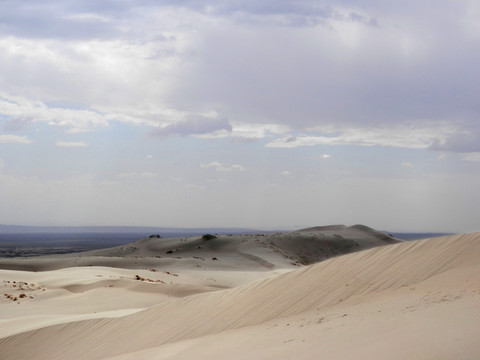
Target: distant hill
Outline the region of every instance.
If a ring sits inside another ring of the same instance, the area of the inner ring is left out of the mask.
[[[247,271],[249,269],[261,270],[306,265],[325,260],[329,258],[367,249],[402,242],[402,241],[384,233],[362,225],[347,226],[341,225],[309,228],[291,232],[262,233],[248,234],[211,234],[166,238],[153,234],[131,243],[119,246],[86,252],[29,260],[22,259],[0,260],[0,268],[17,269],[21,266],[30,271],[50,270],[74,266],[114,266],[121,259],[122,266],[126,268],[163,267],[178,263],[188,263],[194,268],[198,267]]]

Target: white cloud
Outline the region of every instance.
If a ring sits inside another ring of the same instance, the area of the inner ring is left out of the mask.
[[[404,167],[411,168],[415,166],[410,162],[403,162],[400,164]]]
[[[118,175],[121,178],[146,178],[144,179],[151,178],[155,178],[159,176],[159,174],[158,173],[150,172],[144,172],[140,173],[136,172],[131,172],[129,173],[122,173]]]
[[[305,146],[328,145],[345,145],[368,146],[381,146],[414,149],[426,149],[435,142],[444,142],[455,130],[446,125],[439,124],[437,127],[405,126],[399,126],[384,128],[346,128],[338,130],[327,135],[315,136],[304,135],[296,136],[289,136],[276,139],[266,144],[265,147],[276,148],[293,148]]]
[[[189,183],[191,184],[187,184],[183,185],[183,188],[193,190],[205,190],[206,188],[206,187],[202,185],[193,184]]]
[[[0,114],[15,119],[22,119],[23,122],[43,122],[51,125],[66,126],[75,129],[84,129],[100,125],[107,125],[107,118],[106,116],[91,110],[76,110],[52,107],[49,107],[44,103],[40,101],[33,101],[23,97],[13,96],[4,92],[0,92]]]
[[[0,67],[9,71],[2,73],[2,88],[4,92],[0,92],[0,114],[12,117],[22,116],[37,121],[79,129],[86,129],[105,124],[109,121],[127,121],[132,123],[152,125],[167,124],[176,121],[183,114],[197,113],[194,111],[184,111],[164,106],[166,91],[173,82],[178,66],[182,38],[181,34],[164,35],[160,30],[137,40],[113,38],[108,40],[91,39],[80,41],[65,41],[61,38],[31,39],[23,37],[5,36],[0,38]],[[66,104],[58,107],[46,105],[52,102]],[[138,28],[134,30],[138,36],[141,32]]]
[[[332,156],[329,154],[322,154],[321,157],[323,159],[328,159]]]
[[[259,139],[282,133],[256,124],[276,124],[301,131],[318,124],[337,123],[359,127],[368,122],[374,125],[403,123],[418,118],[430,119],[464,117],[465,124],[473,121],[478,93],[475,76],[457,73],[469,69],[468,60],[476,58],[477,50],[470,38],[478,9],[463,3],[453,10],[438,7],[443,19],[433,18],[426,22],[421,14],[425,5],[416,8],[408,1],[397,7],[366,3],[319,5],[315,1],[227,4],[215,1],[207,6],[195,5],[191,2],[161,4],[126,2],[119,6],[94,6],[87,4],[75,9],[59,5],[59,12],[48,12],[49,7],[37,6],[39,13],[36,22],[50,26],[37,26],[37,34],[13,16],[5,30],[10,35],[0,38],[0,67],[9,70],[2,72],[2,90],[41,102],[58,101],[82,105],[86,110],[73,110],[75,114],[58,111],[49,115],[37,108],[32,115],[35,120],[84,129],[111,121],[126,121],[160,126],[159,134],[185,134],[186,116],[218,111],[230,120],[233,128],[219,126],[206,132],[193,129],[198,137],[237,137],[241,139]],[[99,36],[95,33],[79,34],[98,23],[108,29]],[[10,4],[0,9],[4,12],[22,14],[25,8]],[[457,55],[446,50],[451,43],[456,43]],[[444,20],[453,31],[444,37]],[[451,91],[444,87],[443,78],[451,80]],[[285,147],[277,140],[271,147]],[[236,126],[235,121],[246,122]],[[307,132],[304,136],[317,136]]]
[[[282,170],[281,175],[286,176],[290,176],[291,174],[291,172],[286,170],[284,171],[283,172]]]
[[[98,110],[94,109],[73,109],[51,106],[41,101],[30,99],[26,97],[16,96],[0,91],[0,115],[8,117],[3,126],[5,130],[10,131],[25,130],[30,123],[44,123],[54,126],[62,126],[67,128],[67,133],[75,133],[88,132],[99,126],[106,126],[113,121],[129,123],[137,125],[160,126],[168,130],[153,130],[157,131],[174,132],[171,128],[178,128],[186,133],[188,129],[184,129],[186,123],[181,120],[195,117],[195,115],[166,108],[159,105],[153,105],[143,104],[140,109],[120,106],[97,106]],[[208,119],[203,123],[199,123],[198,127],[219,125],[223,120],[218,120],[217,124],[208,123]],[[228,127],[227,123],[222,126]]]
[[[217,131],[225,131],[229,132],[233,129],[227,118],[214,118],[203,116],[194,116],[190,115],[180,122],[170,123],[157,128],[150,133],[153,137],[176,136],[182,136],[211,133]]]
[[[150,154],[145,157],[148,159],[152,159],[153,157],[154,156]]]
[[[83,142],[65,141],[57,141],[56,144],[56,146],[63,147],[87,147],[88,145],[87,143]]]
[[[288,132],[290,128],[288,126],[279,124],[268,124],[248,123],[232,122],[232,128],[230,131],[224,130],[218,130],[214,132],[208,134],[197,136],[203,138],[223,138],[227,137],[243,139],[248,140],[256,140],[274,136],[280,134],[284,134]]]
[[[0,144],[29,144],[33,142],[27,138],[27,136],[7,135],[0,135]]]
[[[463,153],[459,155],[461,155],[461,159],[465,161],[469,161],[478,162],[480,161],[480,152],[474,152],[470,153]]]
[[[89,22],[109,22],[110,20],[108,17],[93,13],[77,13],[79,14],[75,14],[62,17],[64,19],[69,20],[73,20]]]
[[[202,168],[213,168],[217,171],[221,172],[240,171],[244,171],[246,170],[244,166],[238,164],[234,164],[229,166],[224,165],[221,163],[217,161],[212,161],[214,162],[206,163],[201,163],[200,166]]]

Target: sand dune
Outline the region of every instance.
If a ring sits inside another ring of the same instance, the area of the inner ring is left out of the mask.
[[[477,335],[480,325],[480,234],[471,234],[392,244],[332,258],[309,266],[292,265],[291,256],[300,256],[303,251],[313,257],[326,254],[317,245],[287,253],[291,245],[279,234],[276,239],[255,248],[256,240],[236,243],[213,243],[180,241],[163,244],[146,239],[134,245],[96,253],[103,259],[130,251],[138,256],[154,256],[175,244],[176,253],[186,258],[201,245],[209,257],[214,251],[232,264],[212,266],[220,260],[209,260],[213,263],[199,271],[189,267],[196,262],[175,262],[177,273],[116,267],[75,267],[35,273],[3,270],[2,275],[10,280],[21,275],[28,284],[38,276],[43,276],[37,283],[49,288],[43,292],[47,298],[36,298],[11,306],[23,307],[31,314],[22,314],[21,309],[4,323],[17,330],[0,340],[1,359],[186,359],[197,358],[220,359],[315,358],[339,359],[362,358],[420,359],[429,358],[475,358],[480,356]],[[323,232],[321,242],[328,243],[334,235],[341,241],[357,231],[357,238],[347,238],[365,246],[361,239],[367,233],[379,237],[383,244],[396,241],[358,225],[352,228],[325,228],[306,229],[298,232],[311,238]],[[31,330],[26,326],[37,310],[55,302],[65,307],[69,315],[54,326],[44,320]],[[106,304],[98,316],[94,316],[91,309],[86,309],[87,300],[95,302],[97,296],[105,296]],[[56,285],[56,291],[63,291],[78,298],[70,302],[53,291]],[[115,297],[126,295],[123,300],[109,300],[108,291],[118,291]],[[77,301],[84,306],[75,315],[70,308]],[[130,288],[133,284],[141,285],[142,289]],[[109,312],[116,303],[118,312]],[[239,252],[256,257],[242,256]]]
[[[366,227],[363,232],[354,231],[355,227],[336,226],[338,233],[315,231],[286,233],[166,239],[154,237],[143,239],[128,245],[90,252],[28,258],[0,259],[0,264],[4,297],[0,299],[0,337],[11,335],[49,325],[66,323],[74,320],[118,316],[147,308],[168,299],[230,288],[272,277],[318,259],[389,243],[376,238],[386,236]]]
[[[291,232],[270,234],[218,235],[211,239],[200,237],[174,238],[146,238],[127,245],[89,252],[31,258],[0,259],[0,269],[32,271],[42,271],[60,269],[67,267],[92,266],[103,266],[134,269],[148,266],[166,268],[180,263],[184,266],[208,267],[216,270],[221,269],[228,270],[251,269],[267,270],[317,262],[335,256],[401,241],[390,236],[365,226],[358,225],[350,226],[336,225],[327,227],[307,229]]]

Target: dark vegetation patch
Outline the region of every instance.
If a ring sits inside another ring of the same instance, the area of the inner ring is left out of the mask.
[[[172,273],[168,271],[164,271],[164,273],[172,276],[178,277],[179,275],[175,273]]]
[[[135,274],[135,280],[141,281],[143,282],[160,283],[165,283],[164,281],[160,280],[155,280],[147,278],[142,277],[137,274],[136,276]]]

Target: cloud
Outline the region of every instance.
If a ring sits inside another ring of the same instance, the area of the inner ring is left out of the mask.
[[[6,5],[0,5],[0,13],[4,15],[1,19],[6,25],[9,32],[24,36],[28,34],[32,37],[67,37],[75,39],[91,36],[96,30],[100,37],[118,35],[126,31],[118,24],[127,25],[125,20],[136,21],[137,17],[160,12],[167,12],[172,9],[189,13],[199,16],[207,16],[214,18],[228,19],[241,24],[256,24],[284,26],[315,26],[331,19],[339,21],[360,22],[368,24],[372,23],[368,16],[347,10],[345,11],[327,4],[321,5],[314,1],[283,2],[273,1],[254,2],[256,1],[226,2],[217,0],[209,1],[164,1],[160,2],[146,1],[136,1],[106,2],[99,4],[87,1],[73,5],[57,0],[43,1],[41,5],[36,2],[26,0],[21,4],[13,3]],[[93,29],[89,31],[83,22],[92,23]],[[28,31],[27,24],[36,31]],[[62,27],[66,29],[63,34],[59,31]]]
[[[253,24],[259,25],[303,27],[307,27],[328,24],[329,20],[364,23],[371,26],[376,24],[376,20],[355,12],[345,11],[327,4],[321,5],[313,1],[289,2],[281,2],[267,1],[259,2],[249,1],[239,2],[209,1],[208,5],[204,4],[200,6],[196,3],[190,1],[183,4],[193,11],[200,11],[218,17],[227,18],[238,23],[250,25]]]
[[[281,175],[286,176],[290,176],[291,174],[291,172],[286,170],[284,171],[283,172],[282,170]]]
[[[221,104],[223,114],[234,120],[273,122],[302,130],[318,124],[334,124],[353,127],[371,127],[404,124],[421,119],[432,121],[461,118],[470,123],[475,122],[476,100],[480,95],[479,83],[471,77],[469,69],[474,68],[473,55],[480,56],[473,40],[461,29],[459,22],[466,10],[463,6],[453,9],[437,9],[442,18],[433,18],[426,22],[411,1],[394,8],[382,4],[342,2],[338,5],[314,7],[319,4],[307,1],[297,6],[271,2],[264,5],[221,6],[216,3],[203,15],[224,20],[217,25],[222,31],[208,31],[200,25],[196,36],[203,41],[201,48],[193,44],[195,65],[172,92],[175,104],[188,101],[192,104]],[[327,21],[332,26],[293,26],[287,29],[278,23],[268,21],[273,17],[285,19],[299,16],[305,20],[312,11],[318,12],[318,17]],[[237,18],[254,15],[259,21],[238,23]],[[457,44],[455,53],[447,50],[452,43]],[[452,31],[445,35],[444,20]],[[463,125],[453,121],[460,130]]]
[[[158,173],[150,172],[144,172],[140,173],[136,172],[132,172],[128,173],[122,173],[118,175],[121,178],[127,178],[125,179],[132,178],[142,178],[146,179],[150,178],[154,178],[158,177],[159,174]]]
[[[469,70],[475,67],[480,51],[476,45],[480,36],[477,13],[466,2],[450,8],[445,2],[436,6],[437,16],[425,21],[424,14],[429,5],[406,1],[396,7],[366,1],[319,4],[315,1],[283,2],[274,1],[233,3],[220,1],[117,2],[72,4],[53,0],[40,3],[28,0],[20,3],[0,4],[1,35],[0,42],[0,64],[4,93],[0,93],[0,113],[7,117],[64,126],[71,132],[84,131],[116,121],[155,126],[150,135],[158,137],[191,135],[202,138],[231,138],[247,141],[292,134],[269,142],[266,147],[293,147],[320,144],[371,146],[375,145],[462,152],[478,151],[478,130],[473,129],[478,119],[479,78]],[[385,128],[403,129],[413,122],[424,121],[448,123],[455,131],[409,140],[402,132],[396,140]],[[339,128],[339,134],[319,134],[310,128],[333,125]],[[371,129],[378,134],[345,134],[347,128],[362,131]],[[12,123],[9,131],[26,126]],[[450,44],[455,44],[455,51],[450,51]],[[220,113],[221,117],[203,114]],[[54,106],[56,101],[67,106]],[[16,98],[9,94],[23,94]]]
[[[56,106],[48,105],[44,102],[27,98],[22,96],[17,96],[4,92],[0,92],[0,116],[7,117],[2,126],[5,131],[24,131],[31,123],[45,123],[52,126],[61,126],[66,128],[68,133],[74,133],[87,132],[100,126],[106,126],[112,121],[129,123],[137,125],[145,125],[150,126],[164,124],[167,126],[173,122],[186,117],[185,113],[175,111],[174,109],[167,109],[161,106],[145,106],[140,109],[111,107],[103,107],[104,111],[93,109],[79,109],[72,105],[68,106]]]
[[[400,164],[404,167],[411,168],[415,166],[410,162],[403,162]]]
[[[76,6],[60,1],[45,1],[41,3],[27,0],[21,3],[14,3],[8,4],[0,1],[0,19],[3,25],[0,32],[33,38],[51,38],[82,39],[93,36],[102,37],[115,34],[115,26],[109,26],[104,22],[109,17],[93,12],[94,10],[100,10],[100,6],[95,8],[90,4]],[[92,10],[92,12],[76,12],[83,7]],[[106,7],[104,11],[109,11]]]
[[[233,129],[227,118],[211,118],[203,116],[190,116],[182,121],[166,125],[151,131],[150,135],[156,137],[178,136],[201,135],[223,130],[229,132]]]
[[[20,116],[21,117],[10,118],[5,120],[2,127],[4,131],[9,132],[15,132],[26,131],[29,126],[32,122],[31,118],[28,118]]]
[[[156,34],[155,39],[121,40],[115,38],[101,41],[95,37],[86,41],[75,41],[67,42],[60,39],[41,40],[10,36],[0,37],[0,64],[2,83],[0,94],[0,114],[9,117],[28,117],[36,122],[40,121],[82,129],[103,125],[110,121],[118,121],[152,125],[167,124],[175,121],[187,114],[197,112],[177,110],[163,105],[167,102],[166,95],[176,76],[175,72],[181,68],[176,65],[180,59],[174,46],[180,46],[173,36],[160,40],[161,34]]]
[[[244,171],[246,170],[244,166],[238,164],[234,164],[229,166],[224,165],[221,163],[217,161],[212,161],[214,162],[206,163],[201,163],[200,166],[202,168],[213,168],[217,171],[222,172],[240,171]]]
[[[236,137],[240,139],[258,139],[272,135],[268,130],[248,129],[249,124],[273,124],[297,130],[306,136],[316,136],[305,129],[321,124],[333,124],[351,127],[373,127],[403,124],[420,119],[463,119],[453,124],[461,130],[476,122],[477,106],[480,91],[478,77],[470,73],[480,53],[476,44],[479,37],[478,20],[468,3],[460,3],[453,7],[445,3],[436,5],[436,16],[425,21],[424,14],[431,6],[410,1],[394,6],[363,1],[322,4],[312,0],[293,2],[266,1],[262,2],[187,1],[175,2],[130,1],[97,3],[88,1],[77,4],[50,0],[41,3],[32,1],[0,3],[1,34],[0,43],[0,68],[9,70],[2,71],[2,90],[47,104],[50,99],[83,106],[85,112],[72,114],[58,110],[55,114],[36,108],[33,119],[83,129],[111,121],[125,121],[160,126],[152,133],[161,136],[192,134],[197,136]],[[218,124],[209,131],[193,124],[185,116],[205,113],[216,110],[232,121],[230,126]],[[450,44],[455,44],[455,51],[450,51]]]
[[[288,136],[270,141],[265,146],[271,148],[293,148],[306,146],[327,145],[335,146],[342,145],[369,146],[379,146],[414,149],[427,149],[434,143],[438,141],[444,142],[455,130],[447,126],[441,126],[434,127],[432,123],[425,126],[400,126],[384,128],[343,128],[326,135],[312,136],[305,135],[295,136]]]
[[[466,153],[460,154],[462,160],[467,161],[480,162],[480,152],[473,152],[471,153]]]
[[[56,144],[56,146],[63,147],[87,147],[88,145],[87,143],[83,142],[65,141],[57,141]]]
[[[284,125],[276,124],[268,124],[248,123],[232,122],[232,128],[227,130],[228,129],[222,129],[206,134],[198,136],[204,138],[223,138],[228,137],[245,141],[252,141],[274,136],[279,134],[283,134],[289,132],[289,127]]]
[[[438,139],[433,142],[429,147],[430,150],[439,151],[460,152],[462,153],[473,152],[480,152],[480,128],[477,124],[473,124],[467,126],[463,125],[460,131],[444,139]]]
[[[77,14],[67,15],[62,17],[62,19],[71,20],[75,20],[83,22],[101,22],[105,23],[110,21],[109,17],[98,14],[92,13],[75,13]]]
[[[41,101],[33,101],[24,97],[14,96],[0,91],[0,114],[4,116],[9,117],[6,121],[7,128],[23,128],[27,125],[34,122],[43,122],[50,125],[65,126],[74,129],[86,129],[100,125],[106,125],[108,121],[108,117],[92,110],[84,110],[68,109],[56,107],[50,107]]]
[[[0,135],[0,144],[30,144],[33,142],[27,138],[27,136],[7,135]]]

